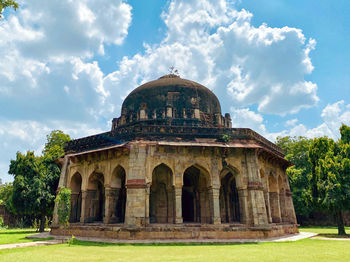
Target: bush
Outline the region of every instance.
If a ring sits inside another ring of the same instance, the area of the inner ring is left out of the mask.
[[[67,226],[69,223],[70,210],[71,190],[64,187],[63,187],[60,189],[55,201],[57,204],[58,210],[57,208],[58,219],[59,223],[64,226]]]

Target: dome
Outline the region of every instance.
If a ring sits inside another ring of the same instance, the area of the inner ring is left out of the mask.
[[[221,113],[221,108],[219,100],[212,91],[200,84],[186,79],[182,79],[178,75],[170,74],[161,77],[156,80],[148,82],[136,88],[127,96],[122,105],[121,117],[113,120],[113,127],[141,121],[156,122],[160,124],[161,120],[167,120],[166,123],[173,125],[187,125],[191,123],[197,126],[219,126],[223,124]]]

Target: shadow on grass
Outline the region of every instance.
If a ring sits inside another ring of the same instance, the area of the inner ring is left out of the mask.
[[[0,229],[0,235],[5,235],[10,234],[8,235],[17,234],[32,234],[39,233],[34,230],[30,230],[16,231],[1,231]]]
[[[221,243],[216,242],[211,243],[209,242],[202,243],[198,242],[196,243],[165,243],[111,243],[99,242],[85,241],[74,239],[72,245],[83,246],[98,246],[102,247],[113,246],[203,246],[224,245],[240,245],[244,244],[245,245],[249,244],[254,245],[259,244],[256,242],[234,243],[225,242]]]
[[[339,238],[350,239],[350,235],[349,234],[345,235],[332,234],[328,234],[324,233],[325,234],[319,234],[317,235],[321,237],[332,238]]]

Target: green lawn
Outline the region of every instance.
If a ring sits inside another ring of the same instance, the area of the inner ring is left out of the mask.
[[[248,244],[216,245],[127,245],[100,244],[78,241],[70,247],[68,244],[27,248],[21,248],[9,250],[0,250],[0,261],[14,262],[17,261],[37,262],[44,261],[67,262],[72,261],[76,262],[99,261],[136,261],[145,262],[150,261],[154,262],[177,261],[198,261],[202,262],[211,261],[234,261],[285,262],[291,261],[306,262],[326,262],[349,261],[350,257],[350,241],[328,241],[307,239],[295,242],[270,243]]]
[[[337,234],[338,232],[337,227],[317,227],[314,226],[310,227],[299,227],[299,231],[302,232],[312,232],[322,234]],[[350,227],[346,227],[346,233],[349,234],[350,232]]]
[[[0,229],[0,244],[7,244],[16,243],[31,242],[40,240],[42,239],[35,239],[37,240],[29,239],[24,238],[28,235],[32,235],[36,233],[37,232],[33,229]]]

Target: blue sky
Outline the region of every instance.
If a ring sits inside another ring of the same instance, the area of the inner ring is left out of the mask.
[[[209,0],[138,1],[106,0],[51,0],[24,0],[17,11],[6,10],[0,24],[0,178],[4,181],[11,181],[12,177],[7,174],[9,161],[14,158],[17,151],[33,150],[39,155],[45,142],[45,137],[51,130],[60,129],[77,138],[109,130],[111,118],[119,116],[122,99],[133,89],[146,81],[155,79],[167,73],[170,66],[176,66],[182,77],[197,81],[212,89],[220,99],[223,113],[230,112],[235,127],[250,127],[273,141],[277,136],[292,135],[339,137],[338,130],[341,123],[350,124],[350,34],[350,5],[345,1],[301,1],[243,0],[239,1]]]

